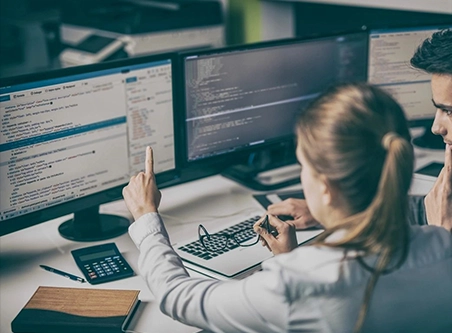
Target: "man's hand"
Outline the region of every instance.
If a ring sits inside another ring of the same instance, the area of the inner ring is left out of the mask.
[[[433,187],[426,197],[424,202],[425,206],[428,225],[434,225],[441,226],[452,232],[452,145],[446,145],[445,158],[445,163]]]
[[[276,217],[268,214],[268,221],[270,225],[274,227],[279,234],[275,237],[264,228],[260,227],[265,218],[265,216],[255,223],[254,230],[259,234],[262,239],[262,244],[268,248],[274,254],[286,253],[291,251],[298,246],[295,226],[291,223],[287,222],[283,222]]]
[[[279,215],[287,215],[292,216],[293,220],[286,221],[292,224],[298,229],[303,229],[320,225],[312,216],[307,205],[305,200],[299,199],[290,198],[281,202],[274,204],[268,206],[267,210],[269,214],[278,216]]]
[[[150,212],[157,212],[161,198],[161,194],[157,187],[153,167],[153,152],[151,147],[147,147],[146,151],[145,172],[141,172],[131,178],[129,184],[125,187],[124,187],[122,192],[126,205],[134,218],[136,220],[143,215]]]

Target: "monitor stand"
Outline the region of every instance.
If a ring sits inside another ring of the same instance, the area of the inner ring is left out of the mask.
[[[61,224],[58,229],[61,236],[69,240],[85,242],[105,240],[119,236],[127,232],[130,224],[128,219],[120,216],[103,214],[99,214],[99,206],[94,206],[74,213],[74,218]]]
[[[440,135],[436,135],[431,132],[430,128],[426,127],[425,126],[424,134],[420,136],[413,139],[413,144],[418,147],[421,148],[444,150],[445,148],[445,144],[442,137]]]
[[[236,165],[225,170],[222,175],[227,178],[235,181],[251,189],[259,191],[272,191],[300,183],[300,167],[297,163],[285,166],[276,168],[264,172],[260,172],[251,166],[245,165]]]

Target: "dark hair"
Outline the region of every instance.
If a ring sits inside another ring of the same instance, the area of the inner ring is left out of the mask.
[[[434,33],[431,37],[426,39],[417,49],[410,62],[413,67],[423,70],[428,73],[433,74],[443,74],[452,75],[452,29],[445,29]]]

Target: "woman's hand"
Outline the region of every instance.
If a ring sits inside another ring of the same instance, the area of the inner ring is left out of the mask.
[[[276,216],[280,215],[284,215],[291,216],[292,220],[285,221],[291,223],[298,229],[303,229],[311,227],[320,225],[312,216],[307,205],[305,200],[301,199],[290,198],[281,202],[269,205],[267,209],[268,213]]]
[[[264,221],[266,217],[261,218],[256,224],[255,222],[254,229],[261,237],[263,246],[265,246],[274,254],[286,253],[291,251],[298,246],[296,235],[296,229],[292,222],[284,222],[280,220],[276,217],[272,215],[268,215],[268,221],[272,227],[274,227],[278,233],[276,237],[271,234],[264,228],[260,226]]]
[[[131,178],[129,184],[125,187],[123,189],[122,193],[127,207],[132,214],[135,220],[136,220],[143,215],[150,212],[157,212],[161,198],[161,194],[157,187],[153,167],[153,152],[151,147],[147,147],[146,151],[145,172],[141,172]]]

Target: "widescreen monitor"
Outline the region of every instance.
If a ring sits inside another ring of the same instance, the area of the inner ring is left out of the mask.
[[[430,130],[436,110],[432,102],[432,96],[430,83],[432,75],[411,67],[410,60],[419,46],[435,32],[445,28],[451,28],[452,26],[439,26],[380,29],[370,30],[369,38],[368,81],[390,92],[403,108],[411,127],[425,127],[425,135],[419,138],[415,138],[413,142],[417,145],[428,148],[444,148],[444,144],[441,138],[432,134]]]
[[[365,81],[367,73],[367,33],[360,32],[303,40],[289,40],[188,53],[183,56],[182,62],[184,78],[183,96],[184,124],[185,133],[181,136],[185,139],[186,153],[184,159],[187,164],[202,165],[208,161],[221,160],[233,164],[238,153],[259,151],[282,142],[294,142],[294,124],[297,114],[311,101],[331,85],[338,82]]]
[[[2,80],[0,90],[0,117],[1,121],[0,140],[0,236],[57,217],[74,213],[74,219],[60,225],[60,232],[65,238],[89,241],[110,238],[125,232],[129,224],[128,219],[117,216],[99,214],[99,205],[120,199],[123,186],[127,184],[131,176],[144,169],[145,147],[150,144],[155,152],[155,170],[158,182],[162,183],[176,177],[173,110],[172,55],[151,56],[77,67]]]

